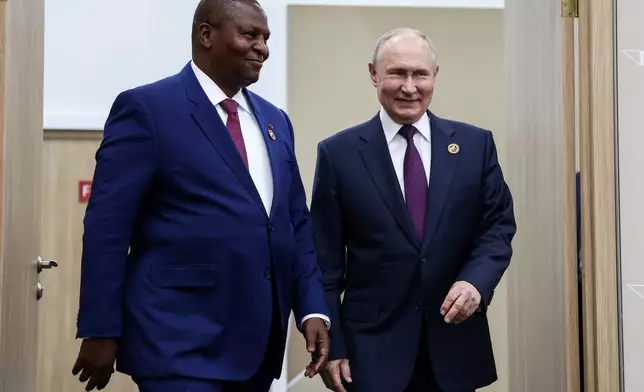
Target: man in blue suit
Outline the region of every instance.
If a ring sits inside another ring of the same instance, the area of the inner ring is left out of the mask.
[[[195,13],[192,39],[193,59],[179,74],[120,94],[112,107],[98,153],[91,198],[86,212],[77,336],[83,340],[74,370],[89,391],[107,385],[116,359],[117,370],[132,376],[141,391],[266,392],[281,372],[289,314],[292,309],[313,359],[306,372],[312,378],[327,358],[329,318],[316,258],[306,199],[294,151],[294,131],[286,113],[245,88],[258,80],[263,61],[267,60],[269,31],[266,16],[259,4],[252,0],[202,0]]]
[[[322,279],[332,320],[329,360],[322,373],[325,385],[335,392],[467,392],[493,383],[497,378],[486,312],[496,287],[509,264],[512,252],[511,242],[516,230],[511,194],[504,180],[491,132],[470,125],[440,118],[427,110],[432,98],[438,69],[435,50],[427,37],[415,29],[395,29],[379,39],[369,70],[383,109],[371,120],[343,131],[320,143],[311,209]]]

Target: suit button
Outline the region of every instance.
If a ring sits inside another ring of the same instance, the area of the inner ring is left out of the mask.
[[[422,301],[418,301],[416,308],[417,310],[421,310],[423,306],[423,305]]]
[[[266,269],[264,272],[264,277],[267,279],[271,279],[271,274],[270,270]]]
[[[427,262],[427,260],[426,256],[421,256],[421,258],[419,260],[420,263],[423,264]]]
[[[268,230],[269,232],[273,232],[274,231],[274,227],[272,223],[269,223],[268,226]]]

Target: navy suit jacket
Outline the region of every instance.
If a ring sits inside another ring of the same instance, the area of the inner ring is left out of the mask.
[[[421,240],[415,234],[394,169],[379,116],[320,142],[311,210],[322,278],[332,319],[330,359],[349,358],[353,382],[352,391],[367,392],[403,391],[410,379],[419,345],[422,316],[426,319],[428,348],[438,384],[445,390],[470,390],[492,383],[497,377],[485,310],[511,258],[511,241],[516,229],[510,192],[504,180],[491,133],[467,124],[441,119],[428,112],[431,124],[431,166],[425,234]],[[482,295],[483,309],[459,325],[445,323],[439,309],[453,283],[460,280],[470,282]],[[459,144],[460,152],[452,155],[447,149],[451,143]]]
[[[266,211],[249,173],[215,108],[205,95],[188,63],[180,73],[160,81],[122,93],[116,98],[105,127],[104,138],[97,153],[92,192],[84,222],[78,337],[114,337],[119,339],[117,370],[138,377],[163,377],[175,375],[224,380],[243,380],[252,376],[260,366],[269,337],[272,308],[271,280],[276,280],[281,314],[282,334],[278,352],[273,353],[275,378],[280,374],[288,320],[292,308],[298,320],[311,313],[328,314],[316,259],[308,209],[294,150],[294,135],[290,120],[284,112],[250,91],[244,91],[265,138],[274,178],[274,195],[271,211]],[[275,140],[269,137],[268,129],[274,130]]]

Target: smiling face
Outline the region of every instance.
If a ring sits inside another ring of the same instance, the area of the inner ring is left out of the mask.
[[[391,38],[381,47],[376,64],[369,64],[369,68],[373,85],[376,87],[379,101],[387,113],[397,124],[412,124],[419,120],[428,108],[432,99],[438,68],[435,64],[433,52],[427,41],[413,33],[404,33]]]
[[[199,40],[211,72],[209,74],[221,89],[230,96],[234,95],[240,89],[258,81],[263,62],[270,56],[267,44],[270,34],[266,15],[260,6],[254,1],[233,0],[234,2],[229,11],[230,15],[219,24],[201,23],[199,31]]]

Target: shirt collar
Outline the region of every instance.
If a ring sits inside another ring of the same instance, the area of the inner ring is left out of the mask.
[[[380,119],[385,135],[387,144],[391,143],[391,142],[398,133],[400,129],[403,125],[397,123],[389,116],[385,110],[381,107],[379,115]],[[426,111],[419,120],[412,124],[425,139],[431,143],[431,139],[430,135],[431,131],[430,122]]]
[[[191,61],[191,67],[201,87],[214,106],[218,105],[223,101],[228,98],[218,85],[199,68],[195,65],[194,61]],[[239,108],[251,114],[248,103],[241,89],[231,98],[238,103]]]

